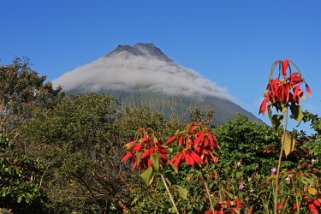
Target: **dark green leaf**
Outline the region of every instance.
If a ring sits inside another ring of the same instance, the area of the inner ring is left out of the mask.
[[[273,127],[276,129],[281,125],[283,119],[283,115],[281,115],[275,114],[277,115],[273,115],[272,118],[271,122]]]
[[[149,168],[144,171],[144,172],[140,174],[140,176],[145,183],[146,185],[150,185],[152,182],[154,173],[153,172],[153,167],[149,167]]]
[[[292,114],[291,117],[295,119],[297,121],[298,125],[300,124],[304,116],[304,114],[303,114],[301,106],[297,105],[291,105],[290,108]]]

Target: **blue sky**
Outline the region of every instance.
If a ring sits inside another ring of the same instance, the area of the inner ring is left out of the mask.
[[[272,0],[268,1],[246,0],[203,1],[163,0],[124,1],[120,0],[79,0],[75,1],[57,0],[53,1],[33,0],[1,0],[0,27],[0,64],[9,64],[15,56],[29,58],[35,70],[42,74],[47,75],[49,80],[54,80],[64,73],[94,60],[108,53],[119,44],[127,44],[132,45],[138,42],[152,42],[166,54],[178,63],[188,68],[192,68],[219,85],[228,89],[229,93],[238,99],[239,104],[257,116],[259,102],[266,85],[271,64],[277,59],[289,58],[298,64],[304,77],[312,89],[313,97],[309,97],[304,103],[304,108],[320,114],[321,90],[321,12],[321,0]]]

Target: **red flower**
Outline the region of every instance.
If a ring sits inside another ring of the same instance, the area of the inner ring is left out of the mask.
[[[193,166],[196,164],[200,165],[207,162],[213,160],[216,164],[218,161],[218,157],[213,154],[213,151],[218,148],[218,144],[217,140],[209,130],[200,123],[193,123],[188,126],[186,130],[180,133],[169,138],[166,145],[170,145],[177,142],[178,148],[178,154],[173,157],[166,164],[173,164],[174,168],[178,168],[183,161],[188,165]]]
[[[290,64],[288,59],[278,62],[281,69],[279,72],[279,77],[274,79],[271,78],[267,85],[265,94],[259,110],[259,113],[265,114],[267,108],[270,108],[271,106],[275,107],[277,111],[282,111],[284,107],[287,107],[297,105],[297,106],[301,104],[300,98],[304,98],[304,93],[300,88],[302,83],[305,83],[306,87],[306,91],[310,96],[312,95],[311,90],[304,80],[299,72],[290,72],[287,76],[287,70],[290,70]],[[281,71],[283,78],[279,79]]]
[[[236,207],[240,209],[242,206],[241,205],[241,201],[236,199],[235,201]]]
[[[279,209],[283,209],[282,208],[286,202],[286,200],[283,200],[278,206],[277,208]]]
[[[168,152],[167,150],[158,139],[154,137],[153,132],[151,135],[148,133],[149,129],[139,129],[136,134],[137,136],[141,135],[142,137],[139,138],[126,144],[125,146],[128,151],[124,157],[123,156],[122,162],[126,162],[130,159],[134,160],[133,161],[132,170],[134,170],[138,165],[140,166],[142,171],[151,166],[152,166],[152,164],[151,155],[157,153],[161,158],[160,165],[162,165],[167,162],[167,157],[166,153]]]
[[[319,213],[317,207],[316,209],[316,205],[313,203],[309,203],[308,206],[310,210],[313,214],[318,214]]]

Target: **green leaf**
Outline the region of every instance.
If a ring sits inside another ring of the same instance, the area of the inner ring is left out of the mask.
[[[21,203],[22,199],[23,199],[22,196],[19,196],[17,200],[18,203]]]
[[[243,172],[241,171],[237,171],[235,175],[237,179],[241,178],[243,176]]]
[[[140,176],[145,183],[146,185],[150,185],[152,183],[154,175],[153,171],[153,167],[149,167],[149,168],[144,171],[144,172],[140,174]]]
[[[268,115],[271,122],[272,120],[272,111],[270,107],[268,107],[267,109],[268,111]]]
[[[272,121],[272,125],[276,130],[281,124],[283,119],[283,115],[281,115],[275,114],[277,115],[273,115],[272,118],[271,123]]]
[[[290,108],[292,114],[291,117],[295,119],[297,121],[298,125],[300,124],[304,116],[304,114],[303,114],[301,106],[297,105],[291,105]]]
[[[137,165],[139,164],[141,160],[141,156],[143,152],[144,151],[141,151],[136,153]]]
[[[177,185],[176,186],[178,189],[178,191],[180,195],[180,197],[186,200],[188,200],[188,190],[185,188],[181,186]]]
[[[294,150],[294,146],[295,142],[290,134],[286,133],[285,132],[285,136],[281,137],[284,138],[284,150],[286,157]]]
[[[158,171],[159,169],[159,163],[161,158],[159,154],[157,153],[153,153],[150,158],[151,158],[152,164],[155,170]]]

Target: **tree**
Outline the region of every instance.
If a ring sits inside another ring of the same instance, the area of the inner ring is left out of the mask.
[[[0,132],[5,135],[12,133],[16,128],[17,124],[31,117],[31,111],[37,107],[41,110],[55,106],[63,96],[61,92],[61,88],[53,89],[51,82],[45,82],[46,78],[45,76],[39,76],[35,71],[31,69],[28,61],[17,58],[9,65],[0,65]]]
[[[18,212],[29,213],[41,213],[49,211],[47,205],[47,199],[46,195],[40,188],[41,185],[42,165],[33,159],[24,155],[24,151],[26,147],[21,147],[23,140],[18,137],[21,130],[21,124],[31,119],[35,113],[39,114],[54,106],[60,101],[63,96],[61,92],[61,88],[53,89],[50,82],[45,82],[46,76],[39,76],[36,72],[31,69],[27,60],[21,60],[17,58],[9,65],[0,65],[0,178],[0,201],[1,207],[12,209],[14,213]]]

